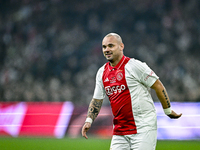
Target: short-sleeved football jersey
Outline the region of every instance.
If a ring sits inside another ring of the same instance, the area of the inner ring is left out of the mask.
[[[96,99],[102,99],[105,97],[105,93],[109,98],[109,99],[114,117],[113,122],[114,126],[113,135],[123,135],[140,133],[145,131],[157,129],[157,125],[156,112],[152,98],[150,94],[150,88],[159,77],[146,65],[147,64],[132,58],[131,59],[125,56],[119,62],[114,68],[110,66],[109,62],[102,66],[98,71],[96,77],[96,84],[94,93],[93,98]]]

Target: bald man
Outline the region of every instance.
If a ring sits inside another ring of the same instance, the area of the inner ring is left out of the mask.
[[[102,43],[102,47],[103,53],[108,62],[101,67],[98,71],[96,77],[96,84],[93,97],[89,105],[87,117],[82,129],[82,136],[88,139],[86,133],[90,128],[93,122],[99,113],[105,96],[106,95],[108,96],[114,117],[113,122],[113,135],[110,148],[112,150],[155,150],[156,146],[157,138],[157,119],[156,112],[152,98],[150,94],[150,89],[154,89],[162,105],[165,114],[169,117],[174,119],[179,117],[183,114],[176,114],[171,108],[170,101],[169,97],[165,88],[154,71],[149,68],[147,64],[133,58],[126,57],[123,52],[124,48],[124,45],[121,38],[118,34],[114,33],[108,33],[103,39]]]

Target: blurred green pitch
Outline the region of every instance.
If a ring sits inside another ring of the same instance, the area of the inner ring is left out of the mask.
[[[91,137],[87,140],[83,138],[73,138],[75,139],[69,138],[58,139],[50,138],[31,138],[27,137],[27,138],[23,137],[19,138],[4,137],[0,137],[0,150],[109,150],[110,144],[111,139],[100,139]],[[200,140],[195,140],[197,141],[158,141],[156,150],[200,150]]]

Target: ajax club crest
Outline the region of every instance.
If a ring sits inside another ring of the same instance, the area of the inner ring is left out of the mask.
[[[123,73],[122,72],[118,72],[116,76],[117,80],[120,81],[121,81],[123,77]]]

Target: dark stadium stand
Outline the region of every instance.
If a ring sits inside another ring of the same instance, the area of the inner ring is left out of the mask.
[[[200,47],[200,0],[194,0],[190,1],[182,0],[142,0],[138,1],[134,0],[104,0],[94,1],[86,0],[82,1],[76,0],[8,0],[0,2],[0,101],[71,101],[75,104],[88,104],[92,97],[94,89],[96,70],[106,62],[102,54],[101,47],[101,40],[108,32],[115,32],[120,34],[124,40],[125,46],[125,55],[147,62],[150,67],[157,73],[166,87],[169,95],[172,101],[200,101],[200,59],[200,55],[199,51]]]

